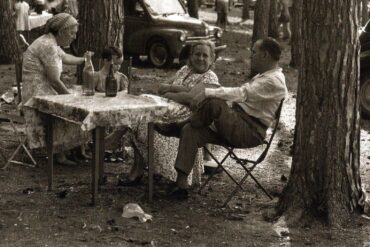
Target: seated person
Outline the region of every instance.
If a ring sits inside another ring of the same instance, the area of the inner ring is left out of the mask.
[[[95,73],[95,87],[96,91],[101,92],[105,92],[105,81],[107,76],[109,72],[110,66],[113,60],[113,69],[114,75],[117,81],[118,91],[123,91],[124,89],[127,93],[128,83],[128,79],[123,73],[119,72],[119,70],[123,61],[123,55],[120,49],[116,47],[108,47],[103,50],[101,57],[102,59],[102,64],[103,64],[100,70]]]
[[[167,122],[185,120],[190,114],[189,106],[195,93],[190,89],[197,87],[219,87],[217,75],[211,69],[215,59],[214,44],[207,41],[200,41],[192,46],[188,61],[188,65],[183,66],[170,81],[170,83],[161,85],[158,91],[161,96],[180,103],[180,104],[171,103],[171,108],[162,117],[161,122]],[[140,123],[135,134],[137,143],[135,144],[135,148],[140,150],[142,162],[137,162],[132,168],[127,178],[122,178],[119,184],[124,186],[137,185],[140,181],[143,174],[147,147],[147,128],[146,123]],[[170,149],[166,149],[165,153],[159,152],[162,150],[154,150],[154,159],[156,163],[160,164],[163,171],[171,168],[169,160],[173,159],[175,149],[177,145],[159,135],[155,137],[155,148],[166,146],[171,142]],[[120,139],[128,130],[121,130],[120,133],[116,132],[114,136],[107,143],[107,147],[114,143],[120,143]],[[204,160],[211,160],[207,155]],[[168,166],[167,168],[162,166]],[[158,98],[157,96],[152,96]],[[166,100],[162,98],[161,100]]]
[[[278,65],[281,53],[281,48],[277,41],[271,38],[267,38],[256,41],[252,49],[251,64],[252,69],[259,73],[248,82],[239,87],[222,87],[215,89],[200,89],[192,104],[198,108],[191,117],[182,122],[167,124],[155,124],[155,129],[162,134],[172,133],[177,133],[180,139],[180,143],[175,163],[175,168],[177,172],[176,185],[169,190],[169,196],[179,199],[185,199],[188,197],[187,182],[187,178],[193,167],[194,160],[198,149],[208,143],[217,144],[228,144],[240,148],[245,148],[254,147],[263,144],[267,129],[274,120],[276,111],[282,99],[286,97],[287,91],[284,75]],[[228,102],[233,102],[232,107]]]

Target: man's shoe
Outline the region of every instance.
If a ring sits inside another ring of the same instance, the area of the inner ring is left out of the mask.
[[[155,130],[162,135],[170,137],[179,137],[181,132],[181,128],[178,123],[174,122],[170,123],[155,123],[154,126],[154,130]]]
[[[173,187],[168,191],[167,196],[174,199],[179,200],[184,200],[188,199],[188,190],[186,189],[181,188],[177,186]]]

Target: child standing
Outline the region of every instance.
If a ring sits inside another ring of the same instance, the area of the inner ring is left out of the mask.
[[[113,61],[113,69],[114,75],[117,81],[118,86],[117,84],[118,91],[123,91],[124,89],[127,93],[128,85],[128,79],[123,73],[119,72],[119,70],[123,61],[123,55],[120,49],[116,47],[108,47],[103,50],[102,55],[102,68],[98,71],[96,73],[96,80],[95,87],[96,91],[101,92],[105,92],[105,80],[109,72],[110,66]]]

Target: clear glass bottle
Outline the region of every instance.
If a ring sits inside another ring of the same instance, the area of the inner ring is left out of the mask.
[[[105,85],[105,95],[108,97],[115,97],[117,94],[118,88],[117,81],[114,75],[113,68],[113,60],[110,66],[109,72],[106,78]]]
[[[92,57],[93,53],[91,52],[86,52],[84,58],[85,56],[85,64],[84,66],[82,80],[83,80],[82,89],[82,94],[85,96],[91,96],[95,94],[94,72],[94,69],[92,61]]]

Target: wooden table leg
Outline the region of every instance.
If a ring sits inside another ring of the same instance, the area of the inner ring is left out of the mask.
[[[148,122],[148,180],[149,198],[149,202],[151,202],[153,197],[153,175],[154,171],[153,162],[153,157],[154,139],[154,125],[151,121],[149,124]]]
[[[100,159],[101,131],[101,127],[96,127],[93,131],[92,133],[93,137],[93,148],[92,167],[92,200],[91,204],[96,206],[96,199],[98,192],[98,188],[100,163]]]
[[[48,115],[46,122],[46,143],[48,162],[48,191],[52,191],[53,187],[53,157],[54,153],[53,146],[53,125],[54,120],[53,117],[49,116]]]
[[[104,178],[104,163],[105,145],[105,127],[97,127],[97,130],[100,132],[99,137],[100,135],[99,156],[99,185],[101,185],[105,183]]]

